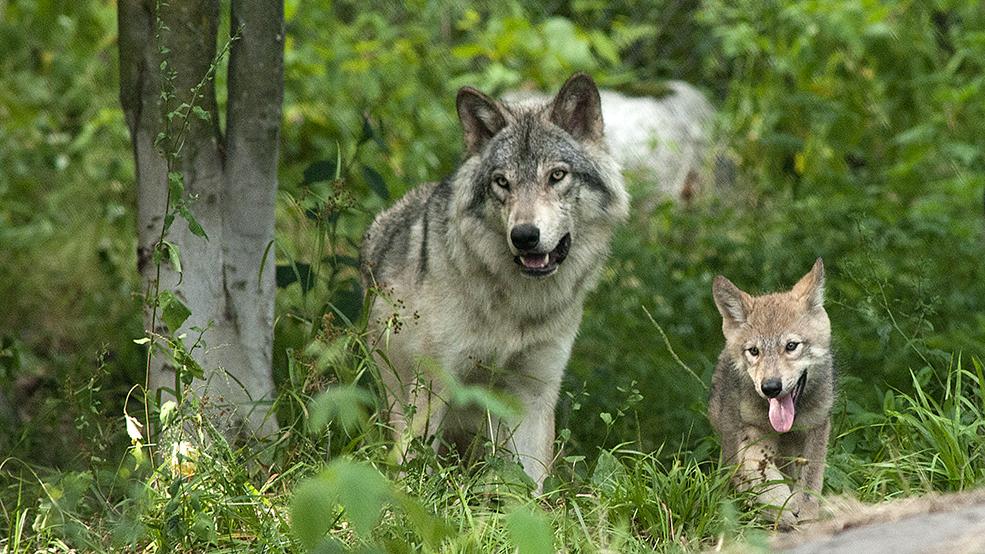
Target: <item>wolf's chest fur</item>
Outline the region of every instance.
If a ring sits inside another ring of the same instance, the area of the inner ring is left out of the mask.
[[[438,361],[448,370],[460,375],[475,374],[475,368],[486,366],[506,370],[517,363],[526,351],[546,344],[572,341],[581,318],[581,302],[568,298],[553,298],[535,288],[519,293],[512,291],[509,283],[498,283],[492,278],[474,278],[464,287],[448,282],[447,275],[431,275],[421,281],[410,284],[398,292],[405,302],[403,318],[411,322],[400,332],[406,334],[403,340],[417,346],[413,350]]]

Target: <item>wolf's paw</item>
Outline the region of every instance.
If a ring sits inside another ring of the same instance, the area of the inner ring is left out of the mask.
[[[779,508],[767,512],[772,516],[777,529],[784,531],[794,530],[817,519],[819,511],[819,503],[817,498],[813,495],[802,492],[797,492],[790,498],[782,508],[782,513]]]

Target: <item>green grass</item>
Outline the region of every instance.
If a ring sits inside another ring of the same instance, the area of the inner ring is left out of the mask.
[[[417,444],[418,456],[406,466],[394,465],[384,425],[374,416],[374,395],[356,383],[367,383],[370,366],[358,329],[342,324],[316,334],[303,353],[294,353],[290,388],[280,396],[281,413],[308,413],[287,421],[283,434],[263,444],[232,447],[203,420],[193,398],[164,417],[168,441],[185,440],[198,447],[183,457],[172,451],[155,452],[153,465],[146,444],[138,451],[107,447],[106,460],[91,458],[87,468],[55,471],[12,458],[3,461],[0,506],[7,538],[0,544],[12,552],[42,550],[137,551],[149,546],[175,552],[419,551],[468,552],[658,552],[700,551],[722,543],[757,548],[766,544],[769,524],[756,518],[756,508],[730,486],[730,468],[719,465],[715,440],[702,431],[705,421],[696,421],[672,448],[643,446],[650,438],[613,443],[624,435],[616,429],[621,419],[640,421],[650,409],[640,391],[629,390],[621,403],[593,416],[608,430],[594,448],[565,427],[559,431],[559,456],[542,496],[532,496],[531,484],[517,464],[496,456],[469,463],[435,457],[431,449]],[[909,373],[909,387],[881,390],[881,407],[867,410],[843,393],[836,404],[826,491],[875,502],[934,491],[959,491],[985,484],[983,425],[985,418],[985,379],[979,358],[954,355],[942,366]],[[81,392],[99,388],[95,378]],[[588,392],[570,398],[591,398]],[[646,437],[645,427],[633,432]]]

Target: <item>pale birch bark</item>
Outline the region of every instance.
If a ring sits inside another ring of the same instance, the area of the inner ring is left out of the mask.
[[[187,333],[186,344],[198,337],[193,327],[205,328],[205,346],[194,353],[208,377],[192,384],[193,392],[205,398],[216,423],[227,432],[241,430],[265,434],[277,430],[276,419],[269,411],[274,392],[271,369],[275,282],[272,258],[262,272],[260,267],[265,249],[273,238],[278,151],[283,79],[283,5],[281,0],[232,0],[232,24],[239,37],[231,46],[229,64],[227,126],[225,137],[220,130],[213,83],[208,81],[196,103],[211,115],[209,122],[191,117],[179,163],[193,214],[208,235],[208,240],[192,235],[182,217],[176,218],[167,239],[180,247],[183,276],[179,285],[177,274],[167,264],[161,270],[161,290],[171,289],[193,312],[179,331]],[[163,126],[160,59],[155,38],[155,0],[119,0],[119,37],[122,103],[133,142],[138,192],[138,266],[145,283],[153,283],[157,270],[150,257],[160,236],[166,206],[167,164],[153,142]],[[216,52],[219,3],[215,0],[171,0],[160,15],[169,30],[163,35],[171,68],[177,72],[175,87],[179,102],[189,102],[190,91],[208,71]],[[151,390],[174,387],[174,371],[165,355],[153,358],[150,376]],[[151,310],[146,309],[145,325],[150,328]],[[158,317],[157,333],[165,331]]]

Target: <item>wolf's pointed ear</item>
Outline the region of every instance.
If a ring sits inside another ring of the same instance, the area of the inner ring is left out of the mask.
[[[753,300],[751,296],[737,287],[733,283],[723,276],[719,275],[715,279],[713,285],[713,295],[717,308],[723,318],[723,330],[737,327],[746,321],[753,304]]]
[[[472,87],[464,87],[459,90],[456,100],[457,111],[463,128],[466,146],[469,153],[476,153],[497,133],[507,124],[505,113],[502,107],[498,102]]]
[[[562,87],[553,101],[550,108],[550,120],[580,141],[600,141],[603,135],[604,128],[599,91],[591,77],[583,73],[575,73]]]
[[[802,299],[806,302],[809,309],[817,309],[823,307],[824,297],[824,284],[825,278],[823,262],[821,258],[818,258],[810,271],[794,285],[792,292],[797,298]]]

